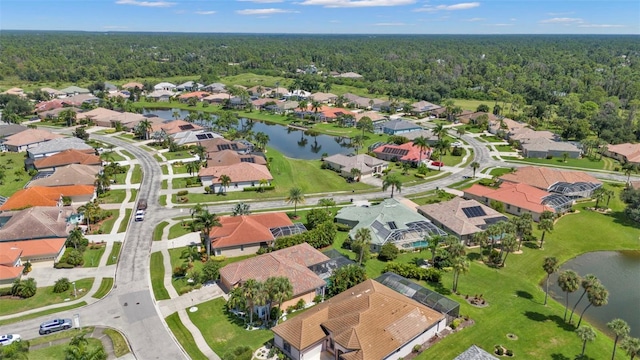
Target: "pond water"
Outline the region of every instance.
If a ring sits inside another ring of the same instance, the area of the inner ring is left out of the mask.
[[[591,306],[584,315],[594,326],[606,331],[606,323],[616,318],[620,318],[626,321],[630,326],[632,336],[640,338],[640,251],[628,251],[612,252],[592,252],[577,257],[564,264],[557,273],[570,269],[575,271],[582,277],[590,273],[597,277],[609,292],[609,299],[607,305],[600,307]],[[565,305],[565,294],[557,284],[558,273],[550,278],[550,294],[562,304]],[[569,312],[584,290],[580,287],[577,291],[569,294]],[[580,313],[589,303],[585,294],[574,315],[574,323],[579,317]]]
[[[353,153],[353,149],[348,146],[349,140],[347,139],[325,135],[319,135],[314,137],[304,134],[304,131],[280,125],[253,121],[253,133],[262,132],[268,135],[270,139],[268,145],[288,157],[299,159],[320,159],[323,152],[329,155],[340,154],[346,154]],[[165,119],[172,120],[174,111],[180,112],[180,118],[185,118],[189,113],[188,111],[175,109],[167,110],[145,109],[143,114],[152,114]],[[239,128],[248,122],[243,118]]]

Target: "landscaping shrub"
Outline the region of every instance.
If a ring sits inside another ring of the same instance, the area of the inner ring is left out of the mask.
[[[67,248],[64,254],[60,260],[60,263],[65,263],[73,266],[73,267],[81,265],[84,263],[84,260],[81,252],[73,248]]]
[[[460,319],[454,319],[450,325],[451,329],[455,329],[454,330],[460,325],[461,321]]]
[[[546,159],[549,160],[553,159],[553,156],[552,155],[548,155],[547,154]]]
[[[454,147],[451,151],[451,155],[456,156],[461,156],[463,155],[463,151],[462,148],[458,147]]]
[[[287,307],[286,311],[289,315],[290,314],[294,312],[296,308],[293,306],[288,306],[290,307]]]
[[[277,238],[275,245],[275,249],[278,250],[300,244],[304,242],[308,243],[316,249],[326,247],[332,245],[337,231],[334,222],[328,221],[319,225],[314,229],[303,233],[285,237]]]
[[[414,176],[420,178],[424,179],[426,176],[423,174],[416,173],[415,175],[414,173]]]
[[[413,352],[418,353],[419,353],[421,349],[421,345],[415,345],[413,348]]]
[[[243,191],[254,191],[261,192],[269,190],[274,190],[276,186],[272,185],[267,185],[269,186],[255,187],[245,187],[244,186]]]
[[[13,284],[11,288],[11,295],[18,296],[22,298],[28,298],[32,297],[36,294],[37,290],[37,286],[36,281],[32,278],[27,278],[26,280],[22,280],[16,279]]]
[[[414,264],[410,264],[390,262],[386,264],[383,272],[393,272],[401,276],[418,280],[424,280],[430,282],[436,283],[440,282],[442,276],[440,271],[436,269],[432,268],[422,268]]]
[[[296,303],[295,308],[297,310],[301,310],[305,308],[306,302],[305,303],[304,299],[301,299]]]
[[[347,224],[339,223],[335,223],[337,231],[344,232],[348,232],[352,229]]]
[[[222,255],[217,255],[219,256],[215,256],[211,257],[211,260],[218,262],[221,262],[225,260],[226,258],[226,256]]]
[[[12,295],[12,288],[8,287],[4,288],[0,288],[0,297]]]
[[[329,212],[323,209],[316,208],[309,211],[306,216],[308,228],[313,229],[317,227],[318,225],[323,223],[327,221],[332,221],[331,216]]]
[[[219,262],[211,261],[207,261],[204,265],[202,269],[202,272],[200,278],[201,282],[203,282],[214,281],[218,279],[219,275],[220,264]]]
[[[176,195],[180,197],[181,196],[185,196],[189,194],[189,191],[187,190],[181,190],[176,193]]]
[[[210,186],[205,186],[204,189],[205,193],[210,193],[211,191],[211,190]]]
[[[70,269],[75,267],[76,266],[63,262],[59,262],[54,265],[54,268],[59,269]]]
[[[54,285],[53,290],[54,293],[61,293],[66,291],[70,288],[71,284],[69,280],[67,280],[69,279],[64,277],[57,280]]]
[[[510,349],[509,348],[506,352],[506,355],[509,356],[513,356],[513,351]]]
[[[313,300],[313,302],[317,304],[318,303],[322,302],[322,296],[320,295],[316,295]]]
[[[183,266],[176,266],[173,270],[173,276],[176,277],[184,277],[186,274],[188,269],[186,265],[181,265]]]
[[[27,261],[23,264],[24,266],[23,274],[28,274],[32,269],[32,265],[30,261]]]
[[[396,259],[399,253],[399,249],[392,243],[391,242],[387,242],[382,246],[377,258],[382,261],[391,261]]]
[[[270,319],[274,320],[279,319],[282,314],[282,311],[277,307],[272,307],[270,311]]]
[[[504,351],[502,347],[500,346],[499,345],[496,349],[496,354],[500,356],[504,355]]]

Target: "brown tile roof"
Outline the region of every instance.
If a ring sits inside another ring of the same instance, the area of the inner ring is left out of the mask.
[[[630,184],[633,189],[640,189],[640,181],[631,181]]]
[[[96,176],[100,171],[100,166],[94,166],[75,164],[71,164],[65,166],[56,168],[54,174],[48,177],[35,180],[28,183],[27,187],[42,186],[48,187],[57,186],[80,185],[94,185]]]
[[[28,129],[23,131],[5,138],[4,144],[12,146],[23,146],[47,141],[58,138],[62,138],[62,135],[55,134],[49,131],[44,130],[40,129]]]
[[[178,120],[173,120],[168,122],[156,125],[153,125],[152,132],[161,131],[165,132],[166,134],[171,135],[184,131],[193,130],[202,130],[203,128],[199,125],[188,122],[184,120],[176,119]]]
[[[523,183],[545,190],[549,189],[550,186],[558,182],[564,182],[571,183],[584,182],[601,184],[601,181],[586,173],[578,171],[572,171],[556,170],[544,167],[530,166],[518,168],[516,172],[503,175],[499,178],[502,180],[514,183]]]
[[[308,267],[328,261],[329,258],[312,247],[307,242],[297,245],[227,265],[220,270],[220,276],[228,283],[232,285],[242,284],[249,279],[254,279],[261,282],[270,277],[283,276],[289,278],[293,288],[293,297],[309,292],[326,284],[321,278],[308,268]]]
[[[10,243],[0,242],[0,266],[2,265],[7,266],[11,266],[16,263],[16,262],[20,257],[22,253],[22,249],[14,245],[17,243]]]
[[[77,120],[88,118],[92,119],[94,121],[98,121],[109,120],[122,114],[120,112],[104,108],[99,107],[89,111],[77,114]]]
[[[236,164],[225,166],[217,166],[200,169],[199,174],[200,177],[207,176],[214,176],[212,181],[215,185],[220,183],[219,176],[226,175],[230,178],[232,183],[237,182],[259,181],[263,179],[268,180],[273,180],[273,177],[266,166],[252,163],[241,162]]]
[[[625,144],[609,145],[608,144],[607,151],[618,154],[626,157],[629,162],[640,162],[640,143],[634,143],[636,144],[628,143],[623,143]]]
[[[442,224],[452,231],[461,236],[472,234],[484,230],[480,227],[486,225],[485,219],[503,218],[506,222],[508,220],[504,215],[497,211],[474,200],[466,200],[460,197],[456,197],[449,201],[425,205],[417,207],[418,212],[424,215],[428,218]],[[463,210],[472,207],[480,207],[486,214],[482,216],[468,217]]]
[[[220,220],[222,227],[214,227],[210,233],[213,248],[222,248],[264,242],[271,242],[275,239],[269,228],[294,225],[285,213],[266,213],[260,214],[221,217]]]
[[[365,116],[370,118],[373,122],[384,120],[388,119],[385,115],[380,113],[376,111],[366,111],[364,112],[357,113],[356,112],[355,117],[356,122],[361,120]]]
[[[6,201],[0,208],[0,210],[15,210],[35,206],[56,206],[62,196],[69,196],[90,195],[95,192],[94,186],[82,185],[72,185],[70,186],[65,186],[47,187],[37,186],[19,190]]]
[[[353,351],[342,354],[345,360],[377,360],[385,358],[414,338],[443,319],[443,315],[373,280],[367,280],[322,303],[317,305],[273,328],[273,332],[288,342],[297,349],[303,349],[327,337],[324,329],[333,334],[334,341],[343,347]]]
[[[62,99],[52,99],[54,100],[44,101],[39,103],[35,105],[35,112],[49,111],[50,110],[61,108],[64,106],[63,101]]]
[[[28,258],[57,255],[65,244],[67,238],[51,238],[47,239],[30,240],[7,242],[0,242],[0,255],[4,252],[3,248],[13,248],[18,249],[21,253],[20,257],[24,258]]]
[[[193,97],[197,97],[195,98],[201,99],[210,95],[208,92],[200,91],[194,91],[196,92],[191,92],[182,94],[177,97],[180,99],[187,99]]]
[[[121,88],[126,89],[131,89],[136,87],[143,90],[144,86],[142,83],[136,82],[129,82],[127,83],[122,85]]]
[[[223,151],[228,149],[236,151],[244,151],[248,149],[247,146],[239,142],[235,141],[228,140],[223,138],[216,138],[214,139],[210,139],[202,141],[199,144],[204,147],[206,152],[209,153]]]
[[[33,166],[37,169],[41,169],[64,166],[72,164],[89,165],[93,166],[102,165],[102,162],[99,156],[95,155],[93,150],[81,151],[74,149],[69,149],[48,157],[43,158],[35,161]],[[86,152],[91,151],[91,154]]]
[[[465,194],[469,194],[495,200],[537,213],[541,213],[546,210],[556,212],[553,208],[542,204],[542,198],[551,194],[551,193],[523,183],[513,183],[505,182],[497,189],[476,184],[465,190]]]
[[[7,241],[26,240],[48,238],[66,238],[69,232],[72,228],[72,224],[67,224],[66,219],[76,211],[69,207],[33,207],[19,211],[4,212],[0,214],[1,217],[10,217],[6,224],[0,229],[0,241]]]
[[[243,162],[243,158],[246,162],[262,165],[266,165],[266,160],[261,156],[248,154],[244,155],[239,154],[235,151],[231,150],[224,150],[219,152],[213,152],[208,154],[207,163],[207,167],[226,166],[236,164]]]

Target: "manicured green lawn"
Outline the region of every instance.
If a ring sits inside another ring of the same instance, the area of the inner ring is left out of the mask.
[[[33,297],[25,299],[12,299],[6,298],[0,299],[0,315],[6,315],[13,314],[46,306],[61,303],[68,298],[75,300],[73,296],[73,286],[68,290],[62,293],[53,293],[53,286],[49,286],[47,287],[39,287],[36,293]],[[84,278],[76,281],[76,287],[78,298],[85,296],[93,284],[94,278]],[[60,277],[64,277],[64,273],[60,272]]]
[[[113,175],[112,179],[114,180],[116,184],[125,184],[128,171],[130,170],[130,165],[125,165],[121,167],[125,170],[123,171],[125,172]]]
[[[106,278],[102,278],[100,286],[96,293],[92,295],[93,298],[100,299],[107,295],[107,293],[111,290],[112,286],[113,288],[114,278],[108,277]]]
[[[119,215],[119,210],[107,210],[111,215],[108,219],[103,222],[100,228],[103,234],[109,234],[111,231],[115,222]]]
[[[100,155],[101,159],[107,161],[111,161],[115,162],[122,161],[126,160],[125,157],[114,151],[106,151]]]
[[[196,344],[191,333],[182,323],[179,317],[178,313],[174,313],[165,318],[166,322],[171,331],[183,348],[187,353],[191,359],[196,360],[207,360],[207,358],[199,349]]]
[[[163,256],[161,252],[155,252],[151,254],[150,265],[150,273],[153,291],[156,300],[162,300],[171,299],[164,285],[164,271]]]
[[[164,222],[159,223],[154,230],[153,236],[153,240],[156,241],[162,240],[162,235],[165,227],[169,224],[167,221],[162,221]]]
[[[60,307],[46,310],[26,315],[4,320],[0,320],[0,326],[19,322],[36,318],[48,315],[66,311],[88,305],[84,300],[82,302],[67,306]]]
[[[126,190],[122,189],[119,189],[115,190],[110,190],[103,195],[99,196],[100,201],[103,203],[123,203],[126,196]]]
[[[137,184],[141,183],[142,179],[142,174],[143,176],[142,170],[140,165],[136,164],[134,167],[131,179],[131,183],[133,184]]]
[[[162,164],[164,165],[161,165],[161,170],[163,175],[168,175],[168,166],[166,164]]]
[[[493,176],[498,176],[498,177],[508,173],[511,173],[513,169],[509,168],[494,168],[488,173]]]
[[[162,180],[161,187],[161,189],[165,190],[168,189],[168,180],[166,179],[164,180]]]
[[[170,227],[169,232],[168,239],[173,239],[187,234],[192,232],[189,226],[190,221],[182,221],[182,222],[175,224],[174,225]]]
[[[571,167],[589,169],[595,169],[599,170],[604,169],[605,165],[605,161],[601,160],[591,160],[587,158],[577,159],[569,159],[565,162],[562,157],[550,159],[538,159],[530,158],[520,159],[512,157],[503,157],[506,161],[516,160],[521,163],[528,163],[537,165],[539,164],[555,166],[562,167]]]
[[[186,174],[187,172],[186,166],[185,166],[182,164],[178,163],[178,164],[175,163],[171,165],[172,167],[173,174]]]
[[[114,243],[108,259],[106,263],[106,265],[111,265],[116,264],[119,257],[121,248],[123,243],[119,241],[115,241]]]
[[[167,206],[167,195],[160,195],[159,198],[159,204],[162,206]]]
[[[168,160],[183,159],[185,159],[193,157],[193,155],[187,151],[180,151],[176,152],[165,152],[161,154]]]
[[[183,188],[190,189],[188,188],[193,188],[196,186],[192,186],[188,187],[187,186],[186,182],[188,178],[175,178],[173,179],[172,180],[172,188],[175,189],[179,189]],[[199,182],[199,178],[196,176],[190,179],[194,182],[198,182],[196,183],[200,185],[198,187],[203,185]]]
[[[482,136],[482,135],[476,139],[482,140],[486,142],[490,142],[492,143],[499,142],[503,142],[507,141],[503,139],[496,136],[491,135],[489,136]]]
[[[161,155],[155,154],[152,156],[157,160],[155,161],[162,162],[167,161],[160,156]]]
[[[137,193],[138,190],[136,189],[130,189],[131,193],[128,203],[132,203],[136,201]]]
[[[87,247],[83,254],[84,264],[82,266],[86,268],[91,267],[98,267],[101,258],[105,252],[106,246],[101,246],[96,249],[92,249]]]
[[[225,300],[221,298],[218,298],[198,305],[198,311],[194,313],[188,313],[191,320],[198,328],[212,350],[218,354],[224,354],[228,351],[238,346],[243,345],[248,346],[254,350],[258,348],[273,337],[271,330],[257,330],[249,331],[244,329],[244,321],[239,319],[232,314],[228,314],[224,309]]]
[[[0,196],[9,197],[19,190],[22,189],[31,178],[24,170],[24,165],[25,153],[2,152],[0,155],[0,163],[6,167],[4,171],[4,177],[0,183]],[[19,176],[15,174],[18,171]]]
[[[120,151],[122,154],[130,159],[135,159],[135,156],[128,151],[126,150],[120,150]],[[127,137],[133,138],[133,135],[131,134],[127,134],[124,136]],[[129,136],[125,136],[127,135],[129,135]]]
[[[119,226],[118,233],[122,233],[126,231],[131,215],[132,211],[133,210],[128,208],[126,209],[125,210],[125,216]]]
[[[512,152],[516,151],[514,148],[508,145],[494,145],[495,149],[500,152]]]
[[[123,335],[119,331],[112,329],[106,328],[108,329],[104,329],[104,333],[109,336],[113,344],[114,348],[114,353],[116,357],[121,357],[130,352],[129,346]]]
[[[47,347],[31,351],[29,351],[28,360],[42,360],[61,359],[65,359],[66,354],[65,350],[69,343],[54,345]],[[95,338],[86,338],[88,342],[88,345],[90,348],[101,347],[103,346],[100,340]]]

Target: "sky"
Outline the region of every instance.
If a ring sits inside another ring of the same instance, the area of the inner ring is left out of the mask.
[[[634,0],[457,0],[239,0],[0,0],[0,30],[58,30],[152,32],[263,33],[375,34],[640,34],[640,0]]]

